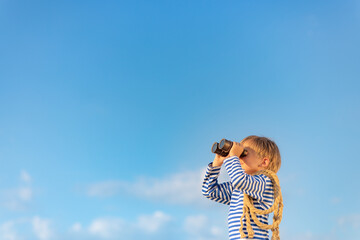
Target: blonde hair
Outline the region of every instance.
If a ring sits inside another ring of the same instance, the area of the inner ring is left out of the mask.
[[[267,168],[268,169],[276,173],[280,169],[281,163],[281,157],[279,149],[276,144],[275,142],[268,138],[252,135],[245,138],[240,142],[242,143],[246,142],[250,143],[251,147],[256,151],[261,158],[265,157],[269,158],[270,162]]]

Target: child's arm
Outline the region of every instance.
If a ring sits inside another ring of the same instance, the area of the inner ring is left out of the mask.
[[[220,173],[221,166],[213,166],[213,163],[210,163],[207,168],[204,180],[202,186],[202,192],[204,196],[210,199],[223,204],[230,205],[231,196],[232,190],[232,186],[230,182],[227,182],[219,184],[218,183],[217,179]]]
[[[224,162],[227,171],[230,178],[233,189],[239,189],[243,191],[250,196],[261,201],[266,200],[267,196],[263,196],[266,191],[266,194],[270,184],[272,184],[270,179],[264,175],[252,175],[246,174],[244,170],[241,166],[238,156],[233,156],[225,159]]]

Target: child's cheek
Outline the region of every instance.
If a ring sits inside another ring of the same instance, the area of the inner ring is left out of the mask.
[[[244,161],[240,159],[239,161],[242,167],[244,167]]]

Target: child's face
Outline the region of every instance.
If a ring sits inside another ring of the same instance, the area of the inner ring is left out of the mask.
[[[248,142],[244,142],[242,143],[244,148],[244,150],[248,153],[244,155],[246,156],[241,156],[240,159],[240,163],[245,172],[250,175],[255,173],[263,169],[261,166],[263,160],[251,146],[252,145]]]

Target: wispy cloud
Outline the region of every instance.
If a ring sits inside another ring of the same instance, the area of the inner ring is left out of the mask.
[[[344,236],[340,237],[336,228],[329,227],[326,232],[321,231],[321,230],[317,231],[316,229],[314,230],[299,228],[298,227],[295,231],[294,229],[289,229],[284,226],[280,226],[280,235],[281,239],[292,240],[315,240],[322,239],[331,240],[350,239],[352,239]]]
[[[31,221],[33,230],[36,236],[37,236],[39,240],[45,240],[52,239],[53,235],[53,233],[50,226],[51,223],[50,220],[41,218],[37,216],[35,216]]]
[[[295,233],[292,231],[288,231],[285,229],[280,227],[280,233],[281,239],[294,240],[317,240],[321,239],[334,240],[338,240],[338,239],[334,233],[334,231],[333,231],[326,233],[317,233],[310,231],[306,231],[302,232],[300,231],[296,233]],[[342,238],[340,239],[344,239],[346,238]]]
[[[90,235],[94,235],[104,239],[112,239],[116,237],[120,237],[122,233],[126,230],[126,225],[125,221],[119,218],[112,218],[106,217],[108,218],[100,218],[93,220],[89,227],[88,226],[88,231]]]
[[[35,216],[31,218],[20,218],[13,220],[6,221],[0,224],[0,240],[23,240],[31,238],[32,239],[45,240],[54,239],[55,235],[51,227],[51,221],[38,216]],[[28,233],[27,229],[31,229],[33,231]]]
[[[76,232],[81,232],[83,228],[82,224],[78,222],[77,222],[73,224],[70,229],[70,232],[73,232],[78,233]]]
[[[226,239],[228,234],[226,220],[220,221],[216,218],[210,218],[204,215],[189,215],[181,219],[177,219],[161,211],[156,211],[151,214],[143,214],[137,217],[135,221],[131,221],[117,217],[102,217],[92,220],[89,225],[84,227],[81,223],[77,222],[70,227],[70,234],[69,238],[74,239],[89,239],[104,240],[127,239],[149,239],[153,240],[170,239],[168,238],[179,240],[211,240]]]
[[[2,197],[4,200],[2,203],[3,206],[9,210],[13,210],[18,211],[24,210],[32,199],[33,197],[33,189],[31,184],[32,180],[31,176],[30,175],[27,171],[23,170],[22,170],[19,177],[20,182],[19,186],[2,191]]]
[[[15,223],[14,221],[7,221],[0,225],[0,239],[5,240],[20,240],[20,236],[17,233],[14,227]]]
[[[28,183],[31,183],[32,179],[32,178],[28,172],[24,170],[22,170],[20,174],[20,178],[22,182],[30,184]]]
[[[203,215],[195,215],[193,216],[189,216],[185,219],[184,224],[184,231],[188,234],[189,238],[190,239],[195,240],[224,239],[227,237],[227,228],[224,226],[221,228],[217,225],[212,224],[207,216]]]
[[[338,220],[338,225],[345,227],[345,226],[352,227],[354,229],[360,229],[360,215],[358,212],[357,214],[353,214],[339,217]]]
[[[209,201],[202,196],[201,191],[201,186],[205,173],[205,169],[200,169],[196,171],[189,171],[176,173],[162,178],[146,177],[140,177],[136,180],[132,182],[117,180],[105,181],[92,184],[88,186],[86,191],[88,196],[97,197],[110,197],[125,192],[128,194],[142,198],[163,202],[175,204],[190,205],[206,205]],[[219,182],[225,181],[226,177],[225,173],[221,173],[219,180]]]
[[[139,216],[137,224],[137,227],[142,230],[148,233],[154,233],[159,231],[165,224],[171,220],[171,217],[168,215],[160,211],[156,211],[154,214],[150,215],[143,215]]]
[[[142,236],[147,236],[148,238],[160,234],[165,231],[168,223],[172,220],[171,216],[161,211],[156,211],[152,214],[148,215],[139,215],[135,222],[129,221],[122,218],[116,217],[100,217],[92,220],[89,226],[85,227],[79,222],[75,223],[71,226],[70,231],[73,234],[72,237],[78,236],[82,236],[82,239],[87,239],[91,238],[100,239],[127,239],[125,238],[139,239],[144,238]]]

